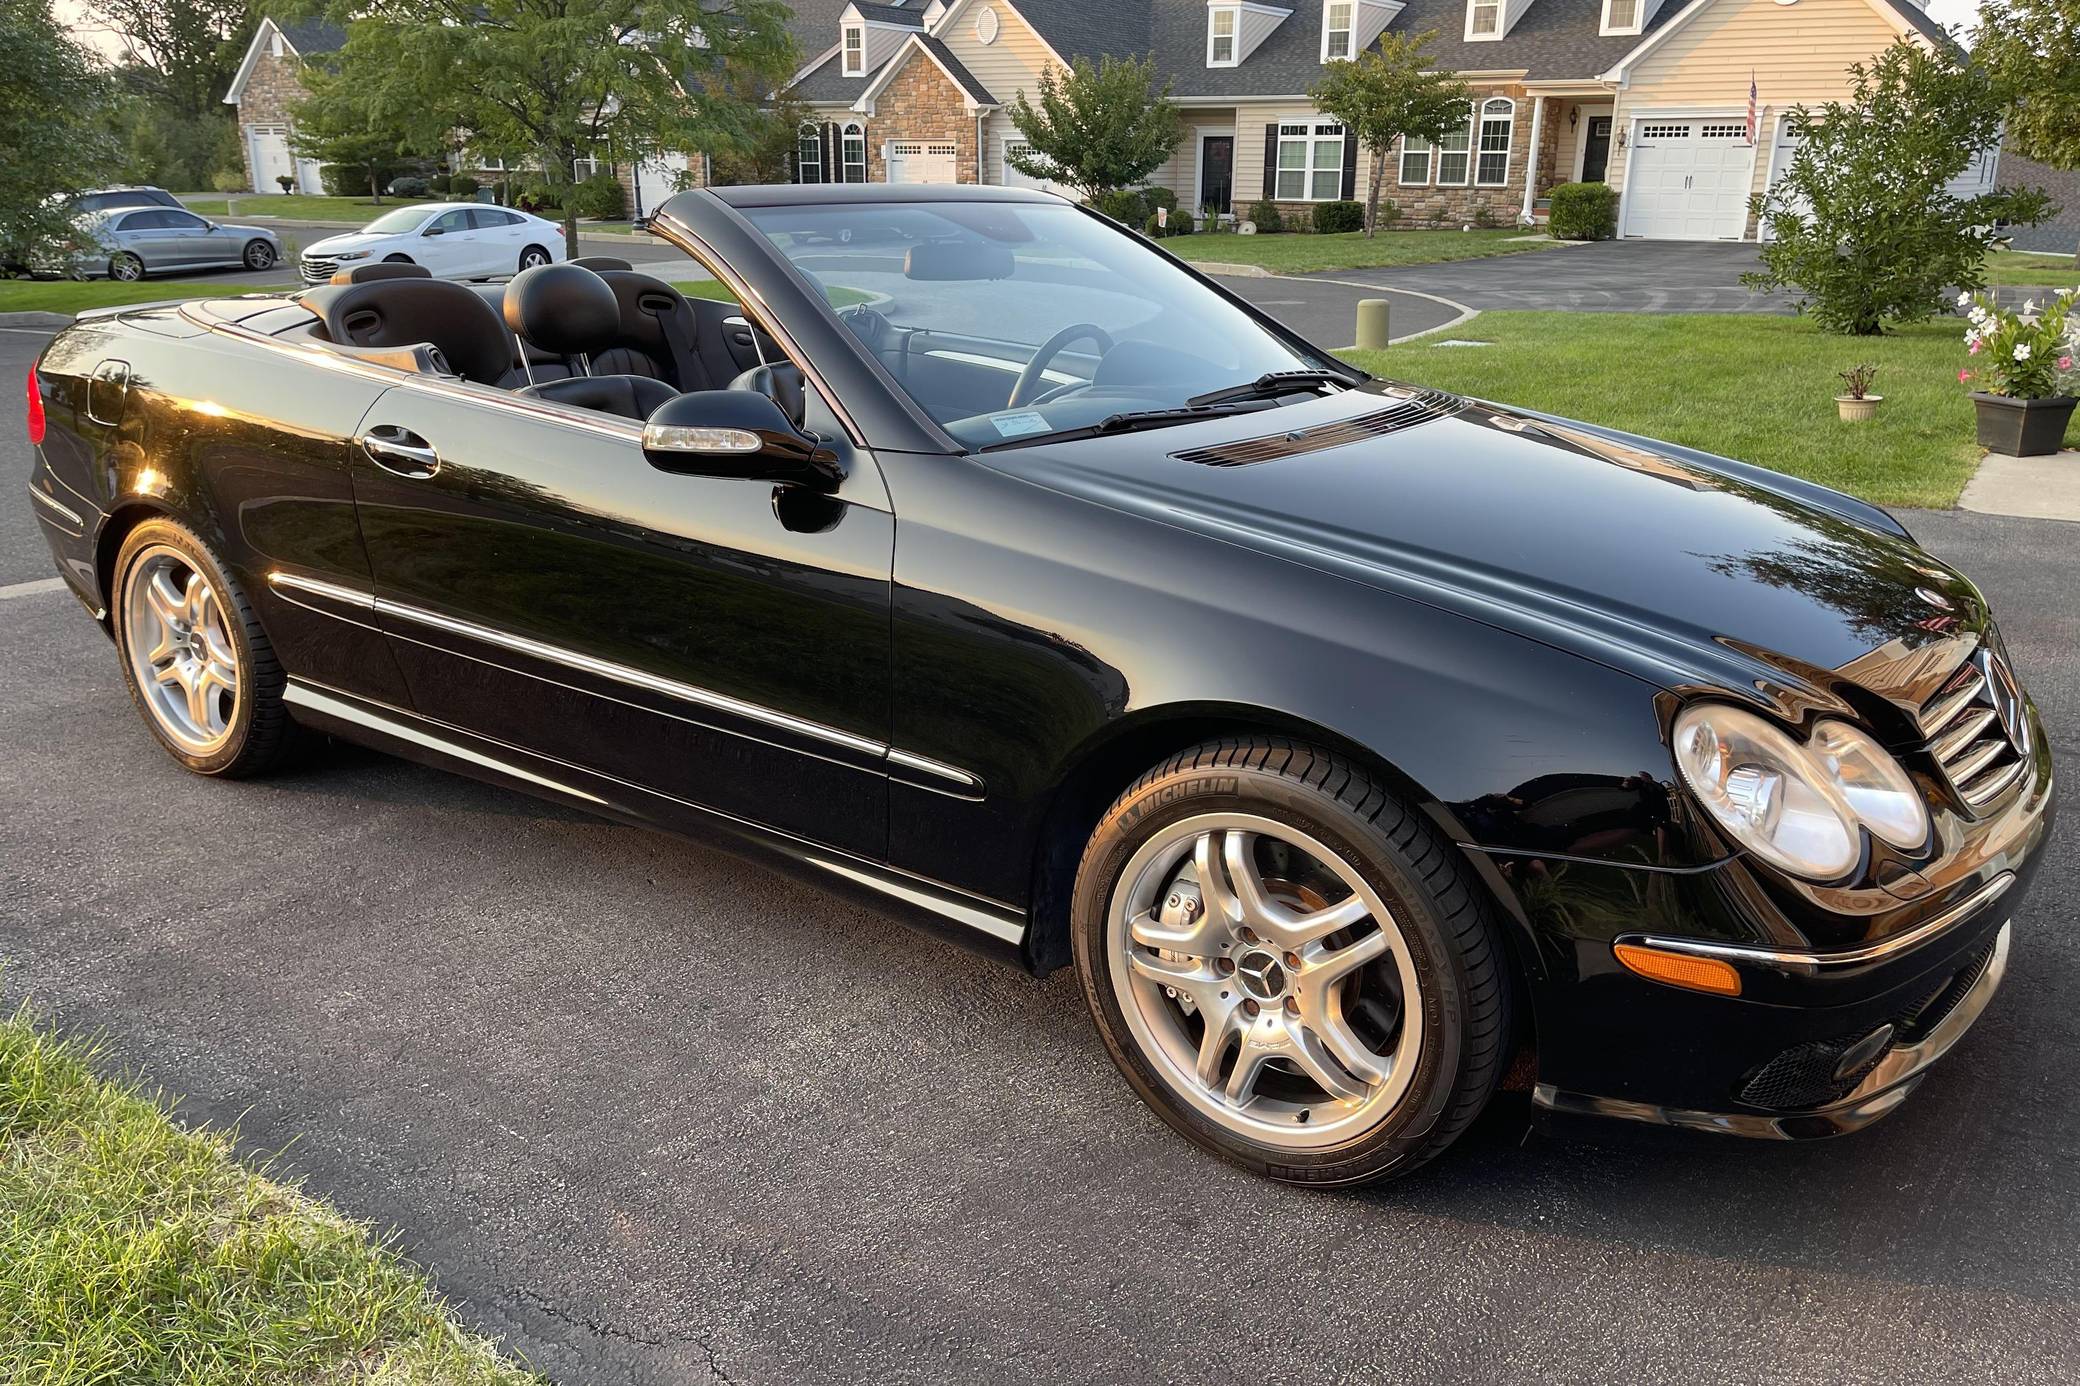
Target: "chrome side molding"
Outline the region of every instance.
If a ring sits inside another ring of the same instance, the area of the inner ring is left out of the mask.
[[[970,772],[893,746],[887,743],[726,695],[555,645],[443,615],[334,582],[275,569],[267,575],[271,588],[320,596],[350,606],[457,635],[710,710],[839,747],[931,781],[926,786],[961,798],[984,798],[984,781]]]

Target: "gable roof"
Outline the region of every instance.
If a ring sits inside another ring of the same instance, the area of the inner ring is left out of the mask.
[[[322,20],[283,22],[264,16],[257,26],[239,67],[223,99],[224,104],[240,104],[245,87],[263,52],[271,48],[274,36],[279,35],[285,40],[288,52],[298,58],[336,51],[345,45],[346,34],[341,28]]]

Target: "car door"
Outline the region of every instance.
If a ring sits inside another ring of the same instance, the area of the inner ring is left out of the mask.
[[[834,498],[752,481],[668,474],[645,461],[636,423],[472,386],[392,388],[365,416],[353,481],[382,619],[420,714],[668,796],[879,860],[886,851],[886,769],[893,520],[878,473],[861,457]]]
[[[482,251],[485,273],[509,273],[517,270],[526,230],[517,215],[494,208],[474,208],[469,212]]]
[[[422,229],[414,258],[439,277],[461,277],[486,272],[482,267],[482,254],[467,209],[456,209],[438,215]]]
[[[193,268],[215,264],[221,257],[221,246],[207,221],[187,211],[165,210],[157,213],[172,267]]]
[[[173,240],[168,222],[172,213],[149,209],[118,214],[111,220],[110,237],[115,249],[129,252],[137,256],[149,270],[157,272],[179,267],[179,248]]]

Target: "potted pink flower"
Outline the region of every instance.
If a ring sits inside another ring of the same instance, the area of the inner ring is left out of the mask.
[[[2077,401],[2067,390],[2074,380],[2075,357],[2080,354],[2080,317],[2073,312],[2080,289],[2065,289],[2040,310],[2034,300],[2026,300],[2018,311],[2003,308],[1985,294],[1960,293],[1956,305],[1967,314],[1966,347],[1979,364],[1959,371],[1960,382],[1979,384],[1972,394],[1977,413],[1977,441],[1989,450],[2019,457],[2057,453]]]

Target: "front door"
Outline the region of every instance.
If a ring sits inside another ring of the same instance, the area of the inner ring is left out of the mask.
[[[885,855],[892,517],[872,465],[857,467],[832,501],[750,481],[667,474],[645,461],[634,422],[472,390],[399,387],[384,394],[363,418],[352,477],[382,621],[420,715],[704,807],[874,858]],[[430,465],[386,445],[432,449]]]
[[[490,272],[491,268],[478,232],[474,230],[468,209],[456,209],[437,216],[423,231],[412,257],[437,276],[463,276]]]
[[[1230,135],[1205,136],[1201,142],[1201,163],[1199,185],[1199,207],[1194,209],[1194,214],[1207,208],[1224,213],[1232,209],[1234,137]]]
[[[1602,182],[1606,178],[1612,131],[1612,117],[1604,116],[1590,119],[1584,147],[1581,182]]]

